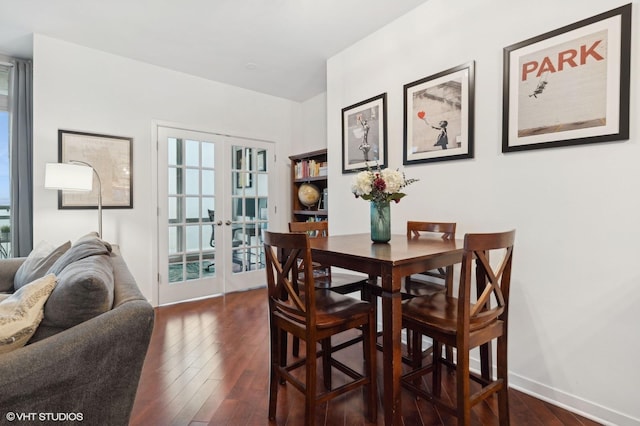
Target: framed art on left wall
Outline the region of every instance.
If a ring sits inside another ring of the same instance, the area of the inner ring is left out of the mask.
[[[109,209],[124,209],[133,207],[132,174],[132,138],[65,130],[58,130],[58,159],[62,164],[79,160],[92,166],[100,178],[102,189],[102,208]],[[59,191],[58,209],[90,209],[97,208],[98,188],[95,184],[92,192],[77,192]]]

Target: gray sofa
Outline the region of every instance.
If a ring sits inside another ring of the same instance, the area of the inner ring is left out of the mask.
[[[27,345],[8,353],[0,354],[0,424],[52,424],[127,425],[133,405],[142,367],[148,347],[154,323],[154,309],[141,293],[134,279],[121,256],[112,252],[103,255],[113,268],[113,303],[111,309],[92,318],[66,329],[60,330],[40,325],[38,331]],[[11,292],[13,288],[13,278],[24,259],[0,259],[0,292]],[[32,417],[33,422],[13,421],[10,413],[35,413],[39,416],[48,416],[52,412],[52,417]]]

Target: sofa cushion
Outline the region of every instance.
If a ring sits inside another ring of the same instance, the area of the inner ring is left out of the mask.
[[[19,289],[25,285],[33,281],[46,275],[51,266],[71,247],[71,243],[68,241],[57,247],[43,240],[34,248],[23,263],[16,272],[13,284],[15,290]]]
[[[0,302],[0,354],[9,352],[25,345],[35,332],[43,317],[43,307],[56,285],[56,277],[50,274],[23,286],[14,293],[3,298]]]
[[[44,318],[42,324],[46,326],[66,329],[88,320],[111,309],[113,304],[114,292],[114,275],[109,255],[93,255],[73,261],[64,266],[57,276],[58,284],[46,303],[44,311]]]

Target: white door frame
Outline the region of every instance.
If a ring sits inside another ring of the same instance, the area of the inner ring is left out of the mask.
[[[269,203],[269,227],[277,226],[278,220],[277,195],[274,190],[277,177],[275,161],[276,143],[265,139],[260,139],[249,137],[229,135],[206,128],[172,122],[152,120],[151,139],[156,142],[151,144],[152,198],[156,201],[150,207],[152,217],[155,217],[155,231],[152,235],[152,246],[156,248],[156,252],[152,257],[152,271],[156,278],[156,283],[152,287],[152,294],[151,301],[154,306],[158,306],[160,301],[159,288],[160,281],[159,260],[160,253],[158,249],[160,236],[158,231],[160,230],[158,188],[159,181],[158,158],[158,131],[160,127],[166,127],[180,130],[191,131],[250,141],[269,144],[269,186],[270,190]],[[257,287],[265,285],[264,282]],[[225,288],[229,287],[225,283]],[[234,290],[233,285],[230,290]]]

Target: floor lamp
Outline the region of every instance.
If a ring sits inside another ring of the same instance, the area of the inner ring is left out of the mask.
[[[71,160],[67,163],[47,163],[45,170],[45,188],[67,191],[87,192],[93,190],[93,175],[95,175],[98,185],[98,230],[99,238],[102,238],[102,197],[101,180],[96,170],[88,163],[77,160]]]

